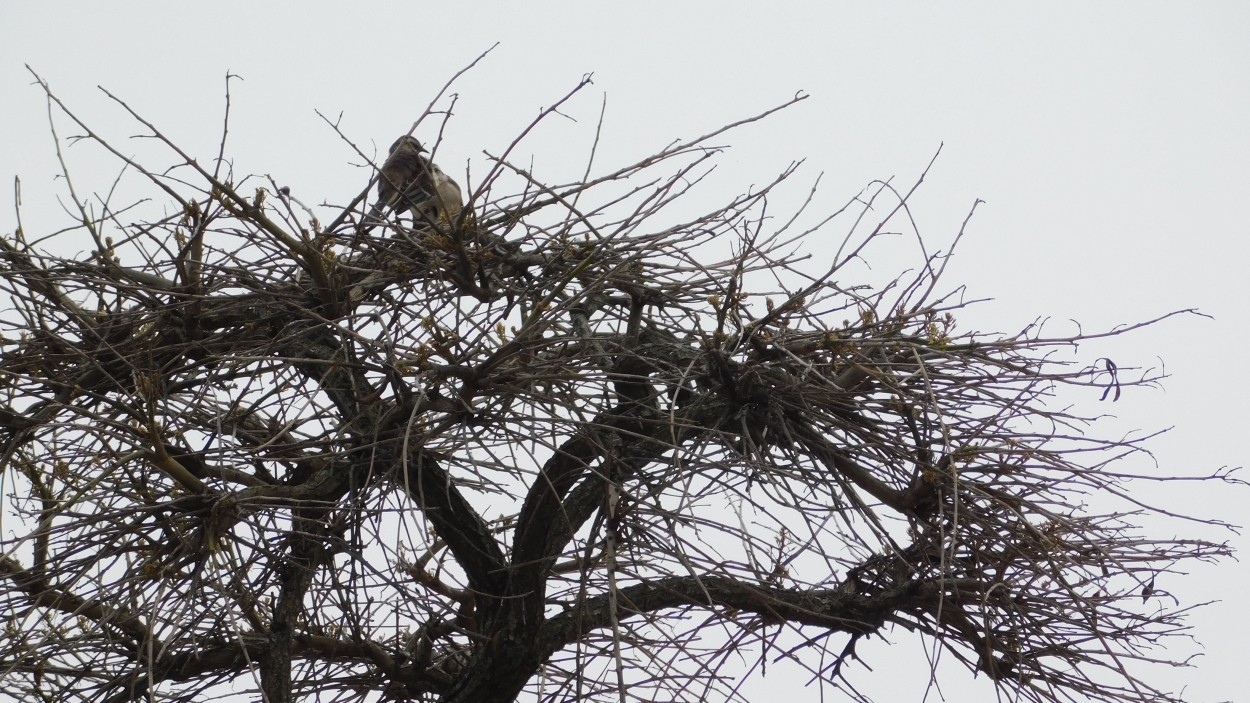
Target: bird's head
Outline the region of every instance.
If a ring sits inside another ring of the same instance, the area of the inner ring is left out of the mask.
[[[390,155],[399,151],[407,151],[415,153],[421,153],[427,151],[414,136],[405,135],[396,140],[391,146],[389,150]]]

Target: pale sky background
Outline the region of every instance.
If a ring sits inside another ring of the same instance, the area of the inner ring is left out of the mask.
[[[309,204],[349,201],[369,177],[314,111],[340,119],[341,128],[361,145],[381,151],[406,130],[450,76],[497,41],[501,45],[452,89],[460,95],[437,160],[465,184],[465,169],[485,173],[484,150],[498,155],[536,115],[592,72],[595,84],[539,129],[522,150],[540,178],[561,183],[580,176],[604,95],[607,102],[598,173],[778,104],[801,90],[811,99],[717,141],[733,147],[721,160],[712,191],[728,196],[766,182],[793,160],[806,159],[798,178],[804,185],[823,172],[820,196],[831,211],[876,178],[909,186],[942,143],[943,151],[912,207],[930,249],[946,248],[976,198],[983,199],[946,277],[947,286],[967,285],[969,298],[994,298],[960,314],[961,328],[1013,332],[1039,317],[1079,321],[1089,332],[1193,307],[1215,318],[1184,317],[1084,350],[1087,360],[1109,355],[1122,365],[1164,365],[1171,376],[1162,391],[1133,390],[1114,406],[1091,397],[1069,397],[1083,412],[1116,414],[1092,430],[1105,436],[1176,427],[1152,444],[1160,468],[1135,458],[1124,470],[1194,475],[1245,464],[1245,376],[1248,317],[1246,192],[1250,191],[1250,3],[797,3],[783,7],[756,2],[614,3],[604,11],[589,3],[372,3],[5,2],[0,8],[0,232],[15,227],[11,178],[21,176],[27,237],[70,222],[55,200],[61,191],[43,96],[22,65],[28,63],[94,128],[138,152],[151,147],[125,140],[139,130],[95,86],[108,88],[206,163],[215,153],[222,122],[225,73],[235,73],[230,149],[237,173],[269,173]],[[1248,700],[1250,635],[1249,567],[1231,562],[1159,580],[1185,604],[1217,600],[1190,619],[1205,650],[1192,669],[1156,671],[1150,679],[1202,703]],[[855,681],[882,701],[921,701],[927,667],[920,644],[901,634],[860,650],[874,670],[853,669]],[[1173,484],[1148,492],[1174,510],[1246,524],[1248,489]],[[66,152],[84,187],[106,190],[118,168],[83,146]],[[991,684],[944,667],[946,700],[996,701]],[[760,683],[756,700],[820,701],[818,690],[774,675]],[[1250,548],[1246,534],[1195,533]],[[872,261],[884,274],[915,263]],[[1189,528],[1169,523],[1164,538]]]

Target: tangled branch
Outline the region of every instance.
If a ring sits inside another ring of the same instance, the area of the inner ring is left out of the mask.
[[[673,215],[715,161],[721,129],[577,183],[553,185],[499,156],[459,218],[409,226],[367,223],[364,193],[320,223],[272,183],[246,191],[217,160],[204,167],[131,110],[134,120],[170,149],[173,169],[147,168],[89,129],[48,90],[50,105],[172,203],[172,212],[129,224],[107,198],[95,209],[69,188],[82,224],[31,244],[21,229],[0,241],[0,286],[7,298],[0,361],[0,447],[20,525],[4,536],[0,604],[8,617],[0,658],[0,690],[26,700],[192,700],[229,681],[237,692],[255,684],[267,699],[508,701],[527,690],[546,699],[699,699],[737,696],[724,656],[774,626],[798,635],[792,657],[828,685],[854,691],[848,666],[859,640],[901,628],[922,634],[1020,700],[1177,701],[1145,683],[1154,642],[1183,632],[1182,610],[1163,610],[1155,579],[1182,561],[1227,556],[1221,543],[1142,538],[1137,505],[1093,511],[1127,490],[1115,463],[1143,449],[1140,439],[1103,440],[1053,399],[1065,386],[1120,393],[1159,381],[1150,371],[1068,360],[1066,350],[1099,334],[1046,338],[1039,323],[1010,336],[958,332],[964,299],[938,285],[950,252],[924,253],[920,266],[881,286],[855,283],[874,247],[907,212],[910,191],[877,182],[806,232],[798,228],[817,193],[784,222],[767,215],[768,199],[796,173],[791,165],[768,184],[691,219]],[[849,220],[838,253],[815,273],[799,246]],[[92,244],[87,254],[59,255],[82,232]]]

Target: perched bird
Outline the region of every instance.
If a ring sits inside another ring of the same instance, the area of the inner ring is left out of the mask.
[[[456,222],[463,208],[463,196],[459,185],[436,165],[430,162],[435,190],[435,196],[428,205],[433,205],[436,211],[432,214],[435,220],[440,214],[450,223]]]
[[[378,200],[370,214],[376,217],[388,211],[407,209],[414,219],[414,224],[438,221],[441,217],[451,224],[456,221],[463,207],[463,199],[460,187],[435,164],[423,155],[426,151],[416,138],[403,135],[391,145],[388,157],[380,170],[378,182]]]

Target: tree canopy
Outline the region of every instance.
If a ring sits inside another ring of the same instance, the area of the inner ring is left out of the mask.
[[[139,114],[129,112],[144,135],[168,146],[167,163],[141,164],[79,118],[44,84],[58,119],[108,154],[149,192],[129,203],[63,173],[75,220],[58,232],[9,232],[0,241],[3,341],[0,351],[0,448],[11,505],[0,564],[0,606],[7,615],[0,655],[0,691],[30,701],[198,700],[227,683],[270,700],[735,700],[742,676],[732,652],[765,665],[784,658],[810,672],[809,683],[857,696],[857,643],[904,630],[917,633],[1018,701],[1176,701],[1149,682],[1185,612],[1157,597],[1154,578],[1187,560],[1226,557],[1226,546],[1200,539],[1144,537],[1138,525],[1156,509],[1135,501],[1124,464],[1146,438],[1100,438],[1089,414],[1055,401],[1067,388],[1108,403],[1160,374],[1074,353],[1074,345],[1138,327],[1054,337],[1037,321],[1008,334],[962,331],[965,291],[941,279],[952,249],[931,249],[912,224],[908,204],[924,173],[907,188],[878,181],[834,207],[815,188],[796,212],[769,212],[770,196],[795,182],[796,165],[727,202],[698,210],[700,181],[721,153],[713,143],[739,122],[571,183],[552,183],[496,154],[456,218],[408,223],[367,217],[379,158],[340,132],[374,177],[356,194],[327,194],[317,207],[269,178],[233,174],[225,145],[209,158],[187,153]],[[908,236],[921,254],[884,285],[863,273],[880,242]],[[434,145],[439,113],[427,111],[414,128]]]

